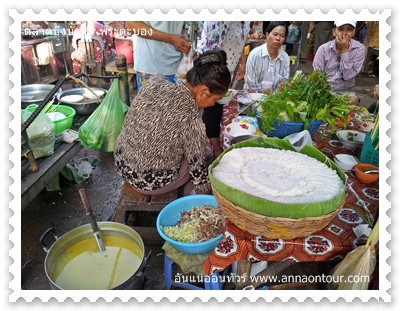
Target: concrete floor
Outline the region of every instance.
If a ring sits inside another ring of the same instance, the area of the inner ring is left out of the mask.
[[[39,241],[42,234],[50,227],[54,227],[60,237],[73,229],[89,222],[79,195],[78,189],[85,188],[97,221],[105,221],[112,213],[115,207],[122,180],[116,171],[112,154],[90,150],[85,148],[73,159],[77,164],[82,160],[92,161],[96,159],[100,160],[100,164],[94,167],[91,177],[82,184],[71,186],[61,183],[61,190],[53,192],[42,191],[22,212],[21,221],[21,289],[28,290],[46,290],[50,288],[44,265],[46,254]],[[151,250],[152,254],[145,272],[144,290],[158,290],[165,289],[163,281],[163,251],[160,245],[145,245],[145,255]],[[379,82],[378,76],[358,76],[357,81],[357,93],[360,97],[362,106],[368,107],[374,100],[373,96],[373,86]],[[311,62],[307,60],[305,64],[300,63],[298,68],[306,74],[312,71]],[[136,90],[131,87],[131,99],[135,96]],[[50,239],[47,245],[51,246],[54,241]],[[240,81],[237,88],[244,84]]]

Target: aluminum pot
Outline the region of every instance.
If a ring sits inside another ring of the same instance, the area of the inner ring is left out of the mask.
[[[84,115],[89,115],[93,113],[100,104],[97,98],[92,99],[85,97],[84,88],[73,88],[62,91],[56,97],[57,101],[63,103],[61,104],[66,105],[75,109],[77,115],[83,116]],[[63,100],[63,97],[71,95],[80,95],[84,96],[83,100],[73,103]],[[107,90],[97,87],[90,87],[94,91],[99,90],[104,91],[104,95],[99,99],[103,100],[107,93]]]
[[[63,288],[55,277],[55,273],[60,270],[60,265],[62,262],[62,269],[67,270],[67,266],[79,258],[85,258],[84,254],[87,250],[86,245],[81,243],[92,240],[97,246],[91,225],[87,224],[76,228],[68,232],[59,238],[53,228],[47,229],[40,239],[43,248],[47,253],[44,264],[45,272],[52,290],[74,289],[82,289],[80,282],[93,278],[94,275],[82,275],[80,279],[80,274],[73,279],[76,288]],[[138,265],[130,261],[125,263],[131,266],[131,270],[119,277],[120,283],[109,289],[114,290],[122,290],[141,289],[144,281],[144,270],[151,255],[151,250],[145,258],[144,255],[144,244],[138,233],[133,229],[126,225],[114,222],[98,222],[98,227],[104,241],[116,239],[116,241],[126,240],[130,243],[134,243],[138,259]],[[92,259],[88,260],[79,260],[79,265],[83,271],[87,271],[96,264]],[[44,240],[49,233],[53,234],[56,240],[49,250],[44,242]],[[119,264],[122,264],[123,256],[119,257],[117,255],[109,269],[115,271]],[[108,284],[112,284],[107,273],[103,272],[107,269],[102,269],[100,264],[95,276],[104,275]],[[107,247],[120,249],[124,248],[125,242],[120,245],[109,245],[105,242],[107,252]],[[100,258],[108,258],[109,254],[99,252]],[[81,245],[85,247],[77,252],[75,252]],[[92,258],[94,253],[90,253],[87,258]],[[84,288],[88,290],[93,288]]]
[[[36,104],[39,105],[50,92],[54,87],[54,85],[50,84],[30,84],[28,85],[22,85],[21,88],[21,108],[24,109],[28,106],[32,104]],[[63,89],[59,88],[56,94],[61,94],[62,90]]]

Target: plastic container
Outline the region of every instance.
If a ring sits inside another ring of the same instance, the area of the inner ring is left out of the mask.
[[[365,163],[371,164],[376,166],[379,167],[379,149],[375,150],[372,146],[372,142],[371,138],[369,134],[368,133],[365,137],[363,146],[360,157],[360,162]]]
[[[180,212],[188,211],[195,207],[203,205],[211,205],[218,208],[218,203],[213,195],[190,195],[175,200],[165,206],[159,214],[157,218],[156,225],[158,232],[163,239],[171,244],[176,249],[184,253],[195,254],[203,253],[212,251],[220,242],[223,236],[222,234],[212,239],[207,241],[191,243],[179,242],[166,236],[161,228],[163,226],[174,226],[181,217]]]
[[[55,135],[56,135],[62,132],[67,129],[70,129],[72,125],[74,116],[76,115],[76,110],[68,106],[61,105],[55,106],[53,105],[52,108],[54,108],[55,107],[54,111],[51,108],[51,111],[55,112],[59,112],[65,114],[66,118],[59,120],[54,121]]]
[[[262,119],[257,116],[257,121],[259,129],[265,134],[269,137],[285,138],[288,135],[300,132],[304,130],[304,122],[293,122],[285,121],[279,122],[274,119],[274,128],[276,129],[269,132],[262,131]],[[310,132],[311,137],[316,133],[320,126],[323,121],[322,120],[318,120],[309,123],[308,131]]]

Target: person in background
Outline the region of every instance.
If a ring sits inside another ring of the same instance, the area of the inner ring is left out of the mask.
[[[369,113],[374,114],[378,112],[379,110],[379,84],[376,84],[374,88],[374,97],[378,100],[373,103],[367,108],[369,112]]]
[[[239,65],[238,71],[236,77],[237,81],[243,79],[246,67],[246,59],[244,49],[247,37],[250,30],[250,22],[232,21],[205,21],[203,25],[203,29],[201,37],[198,42],[197,47],[197,52],[201,53],[208,50],[224,50],[227,56],[227,66],[231,74],[232,80],[237,66]],[[222,148],[220,144],[220,136],[221,120],[223,112],[223,105],[215,104],[215,105],[205,108],[203,112],[203,120],[205,124],[207,136],[214,150],[214,155],[216,159],[222,152]]]
[[[104,61],[109,62],[116,54],[112,34],[112,32],[105,27],[103,22],[95,21],[84,21],[80,22],[76,22],[73,31],[72,45],[75,50],[71,54],[71,59],[72,63],[73,75],[81,72],[82,63],[86,62],[86,56],[85,45],[80,42],[81,41],[80,37],[84,34],[98,36],[103,40],[104,44],[104,53],[106,60]],[[103,60],[103,52],[98,41],[94,40],[93,44],[96,63],[100,64]]]
[[[316,24],[315,37],[314,43],[313,54],[315,57],[317,50],[318,52],[319,47],[332,39],[332,34],[333,22],[331,21],[318,21],[314,23]]]
[[[294,45],[298,43],[301,37],[301,30],[296,21],[291,21],[291,23],[289,27],[288,28],[288,34],[286,40],[286,53],[289,55],[293,55],[293,49]]]
[[[290,70],[290,59],[286,52],[281,49],[286,39],[288,28],[285,22],[281,21],[271,21],[266,31],[266,43],[253,49],[248,56],[246,65],[246,69],[244,89],[261,91],[263,81],[268,81],[272,82],[272,87],[274,91],[276,88],[283,79],[289,78]]]
[[[187,54],[190,50],[191,44],[183,33],[185,24],[185,21],[127,21],[125,26],[138,35],[136,42],[134,58],[134,69],[136,70],[137,88],[138,93],[143,84],[152,76],[157,74],[161,74],[167,77],[171,82],[175,82],[175,75],[181,61],[183,54]]]
[[[308,33],[310,25],[310,21],[303,21],[302,24],[301,29],[302,27],[301,34],[301,38],[300,57],[300,61],[301,63],[305,63],[308,57]]]
[[[186,81],[179,80],[175,83],[170,82],[164,75],[156,75],[145,83],[140,92],[132,101],[130,108],[126,114],[121,132],[117,139],[114,154],[115,163],[117,170],[124,180],[130,183],[137,192],[150,195],[167,193],[184,185],[184,195],[206,193],[211,194],[211,187],[208,177],[208,168],[213,159],[211,148],[207,148],[206,135],[203,122],[200,116],[199,110],[213,105],[227,93],[231,80],[231,74],[226,65],[226,53],[222,51],[207,51],[195,58],[193,67],[187,72]]]
[[[363,28],[360,30],[359,35],[359,42],[363,44],[364,42],[365,37],[367,30],[367,23],[366,21],[363,25]]]
[[[313,70],[321,70],[324,74],[328,75],[328,79],[334,91],[341,90],[355,90],[355,78],[361,70],[365,56],[365,46],[357,41],[353,39],[356,23],[356,21],[336,21],[332,33],[334,39],[322,45],[318,50],[313,61]]]
[[[314,49],[315,39],[316,25],[314,24],[311,28],[307,43],[308,52],[308,56],[311,56],[311,60],[313,59],[314,55]]]

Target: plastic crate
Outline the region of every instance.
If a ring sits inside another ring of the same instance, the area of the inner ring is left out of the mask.
[[[285,121],[279,122],[274,120],[274,128],[276,129],[269,132],[264,132],[262,129],[262,119],[257,116],[258,128],[263,132],[269,137],[285,138],[288,135],[300,132],[304,130],[304,122],[291,122]],[[315,121],[309,123],[308,131],[310,132],[311,137],[316,133],[320,126],[323,121],[319,120]]]
[[[376,166],[379,167],[379,149],[375,150],[372,146],[372,142],[371,138],[369,134],[368,133],[365,137],[365,138],[360,158],[360,162],[363,163],[368,163]]]

